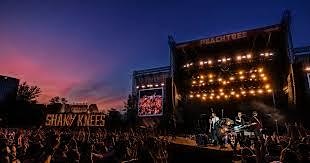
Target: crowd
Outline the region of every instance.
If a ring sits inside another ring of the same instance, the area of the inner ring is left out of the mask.
[[[162,103],[163,99],[162,96],[158,95],[153,95],[155,96],[143,96],[143,97],[139,99],[139,106],[138,113],[140,116],[147,115],[157,115],[162,114]]]
[[[1,149],[0,154],[0,163],[17,163],[21,162],[28,163],[44,162],[63,163],[71,163],[114,162],[167,162],[168,158],[168,154],[166,149],[167,143],[156,138],[155,134],[156,133],[140,129],[123,131],[125,130],[110,131],[108,132],[104,129],[99,128],[95,129],[83,128],[76,129],[60,128],[45,128],[28,129],[12,129],[0,128],[0,145]]]

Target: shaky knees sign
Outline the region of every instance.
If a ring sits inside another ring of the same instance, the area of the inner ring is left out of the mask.
[[[71,127],[69,126],[92,127],[103,127],[105,124],[105,115],[103,114],[72,114],[68,113],[70,114],[49,114],[46,116],[45,125],[46,126],[64,126]]]

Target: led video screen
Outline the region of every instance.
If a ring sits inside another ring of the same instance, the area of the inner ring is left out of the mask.
[[[163,115],[163,88],[155,88],[151,89],[147,89],[139,90],[139,93],[138,116],[142,117],[149,116],[158,116]]]

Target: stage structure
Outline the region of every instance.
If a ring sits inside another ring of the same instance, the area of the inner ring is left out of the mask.
[[[267,106],[284,109],[288,107],[288,92],[293,91],[288,89],[289,82],[288,77],[291,72],[292,55],[290,51],[291,43],[290,45],[289,14],[285,12],[281,23],[260,28],[247,30],[206,38],[191,41],[181,42],[175,42],[173,38],[169,36],[169,42],[171,53],[171,64],[172,78],[173,82],[176,86],[177,94],[180,98],[178,108],[184,109],[183,117],[185,121],[192,121],[199,118],[200,115],[206,113],[210,115],[211,108],[220,116],[229,117],[233,118],[238,110],[247,111],[256,108]]]
[[[167,95],[166,89],[167,79],[170,78],[170,66],[166,67],[162,67],[150,69],[135,71],[133,72],[132,85],[132,96],[134,100],[134,106],[137,110],[137,115],[142,125],[149,127],[158,126],[160,122],[163,118],[167,110],[166,105],[167,100],[166,99],[166,93]]]

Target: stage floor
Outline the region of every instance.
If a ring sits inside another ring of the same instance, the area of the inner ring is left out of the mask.
[[[214,146],[213,144],[209,144],[205,146],[198,146],[198,145],[195,140],[191,139],[187,137],[183,137],[177,136],[178,137],[166,136],[160,136],[160,138],[174,144],[190,146],[195,147],[203,148],[207,149],[214,150],[224,151],[231,152],[233,151],[232,147],[228,144],[226,144],[224,148],[220,148],[220,146]],[[238,144],[237,149],[238,150],[240,150],[240,146]]]

